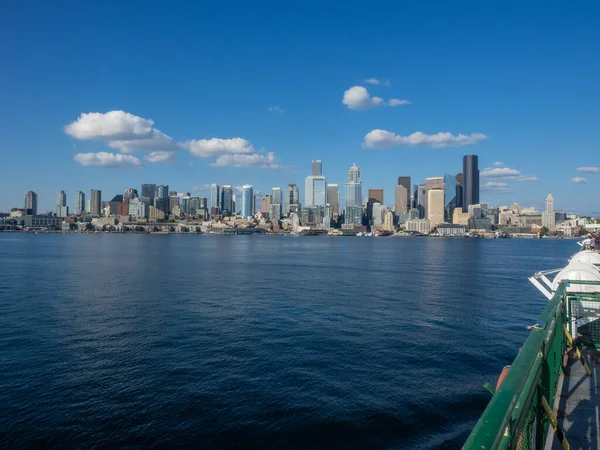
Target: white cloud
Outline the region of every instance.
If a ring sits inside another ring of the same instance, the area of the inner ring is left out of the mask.
[[[215,162],[211,164],[211,166],[222,167],[230,166],[235,167],[252,167],[271,168],[273,169],[281,167],[276,160],[273,151],[266,154],[267,155],[258,153],[248,154],[227,154],[219,156]]]
[[[188,141],[182,144],[186,148],[188,148],[191,154],[197,157],[212,157],[225,154],[251,154],[255,152],[253,145],[248,141],[242,138],[223,139],[215,138],[204,139]]]
[[[391,86],[391,84],[390,80],[383,81],[376,78],[369,78],[363,81],[367,84],[378,85],[382,85],[387,87]]]
[[[495,167],[501,167],[505,164],[504,163],[497,161],[492,164]]]
[[[285,113],[285,110],[278,106],[272,106],[274,107],[269,107],[268,110],[272,112],[277,112],[283,114]]]
[[[84,166],[91,166],[115,168],[139,168],[143,166],[140,160],[136,157],[129,155],[118,154],[105,152],[99,152],[97,153],[79,153],[75,155],[73,159],[80,164]]]
[[[361,86],[354,86],[344,92],[343,100],[342,103],[352,110],[357,110],[366,109],[382,105],[385,101],[379,97],[370,97],[367,89]]]
[[[211,185],[207,183],[202,185],[197,185],[193,186],[191,190],[194,191],[210,191],[211,187]]]
[[[175,156],[174,152],[162,151],[155,151],[157,152],[152,152],[145,156],[144,159],[152,163],[169,163],[173,161]]]
[[[575,183],[586,183],[587,181],[587,179],[582,177],[575,177],[571,178],[571,181]]]
[[[144,139],[150,137],[153,131],[154,122],[149,119],[145,119],[123,111],[118,110],[105,113],[82,113],[76,121],[71,123],[64,127],[64,132],[69,135],[77,139],[84,140],[121,140]]]
[[[580,167],[575,170],[579,172],[591,173],[595,173],[599,172],[600,169],[597,167]]]
[[[163,133],[158,130],[154,129],[152,133],[148,138],[131,140],[112,140],[107,142],[107,145],[112,148],[117,149],[125,153],[129,153],[139,151],[174,151],[178,149],[178,146],[171,137]]]
[[[434,148],[438,148],[450,146],[460,146],[474,144],[481,140],[488,139],[484,134],[476,133],[469,135],[458,134],[458,136],[448,132],[441,132],[436,134],[430,135],[420,132],[416,132],[408,136],[402,136],[385,130],[375,129],[368,133],[364,138],[363,147],[368,148],[389,148],[402,145],[417,146],[429,146]]]
[[[537,181],[537,176],[528,176],[522,175],[520,171],[511,168],[505,167],[496,167],[492,168],[487,168],[480,172],[480,178],[491,178],[496,180],[513,181],[521,182],[528,181]]]
[[[493,181],[488,181],[488,182],[482,185],[481,186],[481,190],[491,192],[500,193],[504,193],[511,192],[514,190],[509,187],[507,183],[503,182]]]
[[[388,103],[391,107],[402,105],[406,105],[410,104],[410,101],[406,100],[396,99],[390,99]]]

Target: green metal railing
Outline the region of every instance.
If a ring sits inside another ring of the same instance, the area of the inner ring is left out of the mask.
[[[550,421],[543,407],[544,400],[553,405],[558,382],[562,369],[562,359],[567,347],[567,340],[563,327],[570,328],[570,299],[578,297],[566,293],[566,287],[572,284],[597,284],[585,282],[567,281],[562,283],[540,316],[539,325],[534,326],[530,334],[493,397],[465,443],[463,449],[543,449]]]

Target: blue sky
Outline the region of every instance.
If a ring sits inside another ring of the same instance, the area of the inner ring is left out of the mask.
[[[312,159],[321,159],[328,182],[343,184],[352,162],[361,168],[364,188],[384,187],[386,204],[393,204],[393,188],[398,175],[411,175],[414,182],[461,171],[463,154],[479,154],[481,169],[496,168],[481,178],[481,200],[500,205],[515,202],[541,207],[549,191],[556,198],[556,207],[586,213],[600,210],[600,181],[597,130],[600,123],[600,5],[596,2],[392,2],[51,2],[4,2],[0,7],[0,109],[2,170],[0,174],[0,212],[22,204],[24,191],[39,188],[40,209],[54,209],[56,191],[65,190],[72,208],[76,190],[102,189],[104,200],[143,183],[169,184],[172,190],[184,191],[213,182],[236,185],[251,184],[262,193],[297,182],[303,195],[304,177],[310,174]]]

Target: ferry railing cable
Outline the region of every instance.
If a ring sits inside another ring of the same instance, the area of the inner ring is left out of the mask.
[[[510,369],[465,443],[462,449],[540,449],[544,448],[549,422],[542,406],[542,396],[548,403],[553,404],[562,364],[562,357],[566,349],[566,339],[562,329],[567,322],[566,313],[566,285],[562,282],[540,317],[540,327],[534,327],[510,368]]]

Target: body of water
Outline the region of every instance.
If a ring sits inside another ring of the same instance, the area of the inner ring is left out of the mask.
[[[504,365],[511,362],[547,302],[526,280],[534,271],[565,266],[569,256],[578,250],[574,240],[512,240],[400,238],[330,238],[326,237],[26,234],[0,233],[0,448],[55,447],[371,448],[459,448],[490,399],[482,383],[495,380]]]

